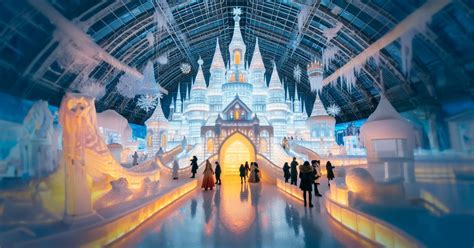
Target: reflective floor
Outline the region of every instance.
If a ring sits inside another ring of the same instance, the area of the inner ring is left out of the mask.
[[[326,216],[322,204],[322,199],[313,200],[315,207],[311,209],[305,209],[300,202],[279,191],[274,185],[266,184],[245,184],[241,185],[239,180],[234,178],[224,178],[222,187],[218,187],[212,191],[204,191],[199,189],[175,203],[149,220],[133,232],[110,246],[115,247],[366,247],[371,245],[358,240]]]

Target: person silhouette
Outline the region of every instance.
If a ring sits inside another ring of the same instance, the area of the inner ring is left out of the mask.
[[[327,175],[328,183],[328,187],[330,187],[330,181],[334,179],[335,177],[333,169],[336,167],[332,166],[331,162],[329,161],[327,161],[326,165]]]
[[[297,170],[298,162],[296,161],[296,157],[293,157],[293,162],[292,160],[290,168],[291,180],[291,184],[296,185],[297,185],[297,176],[298,178]]]
[[[173,161],[172,176],[173,180],[177,180],[178,178],[179,165],[177,160],[176,159]]]
[[[249,161],[246,161],[244,166],[245,168],[245,176],[244,180],[247,180],[245,179],[249,176],[250,168],[248,162]]]
[[[305,161],[304,164],[299,166],[299,176],[301,180],[300,183],[300,188],[303,192],[304,205],[306,208],[307,204],[307,199],[306,195],[308,195],[308,197],[309,207],[312,208],[313,207],[312,200],[312,195],[311,193],[314,181],[315,180],[313,168],[308,161]]]
[[[221,185],[221,171],[222,173],[221,167],[218,161],[216,161],[215,164],[216,164],[215,169],[216,184],[219,185]]]
[[[191,178],[195,178],[195,174],[197,173],[198,167],[197,160],[198,160],[196,156],[192,156],[194,157],[190,160],[191,162],[191,168],[192,166],[191,170],[192,174]]]
[[[283,167],[283,171],[284,175],[285,183],[288,183],[288,181],[291,175],[290,172],[290,165],[289,167],[288,162],[285,162]]]
[[[241,181],[241,185],[245,180],[246,176],[246,172],[245,168],[243,164],[241,164],[239,168],[239,173]]]

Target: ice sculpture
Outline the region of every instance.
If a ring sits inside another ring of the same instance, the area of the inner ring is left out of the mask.
[[[107,146],[101,137],[97,128],[97,116],[94,104],[94,98],[72,93],[67,93],[62,100],[59,113],[60,122],[63,128],[63,145],[66,176],[66,216],[82,216],[91,214],[92,210],[91,194],[94,190],[92,181],[96,187],[106,185],[115,179],[118,179],[122,177],[126,179],[131,189],[139,189],[146,179],[155,181],[159,180],[159,173],[157,168],[144,171],[130,171],[121,166],[112,156]]]
[[[361,140],[365,146],[367,151],[367,162],[375,167],[380,167],[379,163],[384,163],[384,178],[388,179],[396,177],[402,177],[409,181],[414,181],[414,170],[412,162],[414,158],[414,150],[417,145],[415,130],[413,126],[398,113],[382,93],[380,101],[375,111],[369,117],[367,121],[361,128]]]

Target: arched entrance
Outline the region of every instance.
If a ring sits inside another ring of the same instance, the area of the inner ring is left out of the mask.
[[[254,146],[248,138],[242,134],[237,132],[227,138],[223,143],[220,148],[219,153],[219,160],[222,167],[223,175],[235,175],[239,174],[239,166],[247,161],[255,161],[255,150]]]

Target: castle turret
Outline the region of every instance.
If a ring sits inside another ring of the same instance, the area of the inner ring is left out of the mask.
[[[240,21],[241,9],[239,8],[234,8],[234,30],[232,40],[229,46],[230,58],[230,68],[227,69],[227,73],[226,75],[227,79],[225,83],[222,88],[224,96],[224,100],[223,105],[226,106],[238,95],[243,102],[248,106],[252,106],[252,95],[253,87],[248,81],[248,75],[245,69],[245,55],[246,47],[241,34],[239,22]]]
[[[189,141],[194,144],[200,141],[201,128],[204,124],[208,117],[209,110],[209,106],[207,100],[207,89],[205,80],[202,68],[203,61],[200,57],[198,61],[199,66],[195,81],[191,88],[190,97],[189,103],[187,107],[187,118],[189,125]]]
[[[221,52],[219,43],[219,39],[217,37],[216,43],[216,47],[213,59],[211,64],[210,73],[211,74],[210,79],[208,90],[208,94],[210,109],[210,115],[216,116],[223,108],[222,91],[222,86],[225,81],[225,70],[226,72],[225,64]]]
[[[270,122],[274,128],[274,136],[278,138],[283,137],[287,135],[287,131],[286,127],[287,121],[287,117],[289,113],[289,108],[285,101],[285,91],[281,82],[276,68],[276,64],[273,62],[273,70],[270,81],[267,99],[267,117]]]
[[[312,140],[320,141],[317,147],[312,148],[323,154],[330,154],[332,146],[335,144],[334,129],[335,131],[335,118],[329,115],[325,109],[323,104],[319,97],[319,93],[317,93],[315,101],[313,107],[311,115],[306,121],[306,125],[310,131],[310,136]]]
[[[176,100],[176,107],[175,112],[178,113],[182,113],[182,106],[181,91],[180,82],[178,85]]]
[[[243,39],[240,28],[240,21],[241,9],[237,7],[233,9],[234,18],[234,25],[233,36],[230,44],[229,45],[229,51],[231,63],[231,67],[236,66],[239,70],[243,70],[244,68],[245,56],[246,50],[246,46],[243,40]]]
[[[294,103],[293,101],[293,106],[294,104],[293,112],[296,113],[301,113],[302,111],[301,106],[302,108],[301,103],[301,101],[300,101],[297,88],[297,84],[295,84]]]
[[[265,68],[260,51],[258,37],[256,39],[255,47],[252,58],[251,63],[249,67],[249,82],[253,85],[252,106],[253,110],[261,116],[266,116],[266,102],[268,91],[267,85],[265,79]]]
[[[145,121],[145,125],[147,129],[147,153],[154,156],[158,151],[161,147],[164,151],[166,149],[169,124],[168,120],[165,116],[162,109],[161,102],[162,101],[158,101],[158,103],[153,113],[149,119]]]

